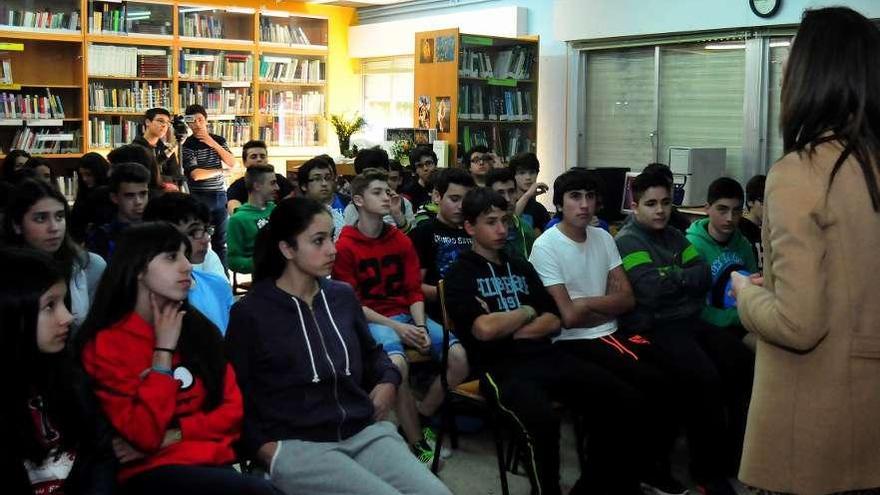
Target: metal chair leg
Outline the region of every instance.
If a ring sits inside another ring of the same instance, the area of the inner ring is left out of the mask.
[[[502,495],[509,495],[508,481],[506,476],[505,455],[502,436],[499,423],[499,418],[495,417],[492,420],[493,435],[496,447],[496,455],[498,466]]]

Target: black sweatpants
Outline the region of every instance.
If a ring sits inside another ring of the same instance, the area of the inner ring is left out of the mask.
[[[524,436],[526,445],[526,468],[531,470],[539,482],[541,495],[559,495],[559,441],[560,418],[551,403],[557,401],[585,416],[585,428],[589,436],[586,471],[570,493],[640,494],[639,481],[647,463],[646,455],[640,441],[646,435],[633,414],[645,407],[645,401],[638,391],[598,366],[582,362],[551,345],[545,352],[525,357],[511,357],[510,362],[495,366],[481,375],[481,391]]]
[[[159,467],[131,477],[124,485],[125,493],[131,495],[284,495],[267,480],[261,477],[242,474],[230,467],[172,465]]]
[[[709,325],[695,318],[691,320],[675,320],[656,325],[653,331],[646,335],[657,350],[657,363],[675,377],[679,390],[677,394],[686,404],[686,427],[692,462],[691,469],[694,479],[700,483],[736,475],[741,454],[754,371],[754,354],[733,333]]]
[[[647,429],[645,447],[649,450],[654,469],[668,473],[670,469],[669,456],[675,440],[683,423],[681,419],[683,411],[682,402],[676,398],[674,382],[667,372],[657,365],[656,349],[648,340],[636,336],[629,339],[612,334],[601,338],[564,340],[557,341],[556,345],[569,354],[584,362],[595,364],[608,371],[640,392],[647,401],[649,407],[638,412],[638,421]]]

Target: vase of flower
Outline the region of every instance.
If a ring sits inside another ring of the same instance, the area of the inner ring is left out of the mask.
[[[341,155],[348,158],[353,158],[357,151],[357,147],[351,148],[350,141],[352,135],[366,127],[366,122],[363,117],[356,113],[353,117],[349,119],[342,115],[331,115],[330,122],[334,129],[338,139]]]

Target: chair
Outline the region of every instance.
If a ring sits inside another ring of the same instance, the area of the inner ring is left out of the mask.
[[[439,468],[440,454],[444,438],[448,430],[453,448],[457,448],[457,433],[454,421],[455,413],[453,407],[475,412],[483,416],[492,429],[496,450],[496,457],[498,466],[502,495],[509,495],[507,475],[507,467],[502,430],[502,419],[496,410],[480,392],[479,380],[473,380],[460,384],[454,389],[450,389],[446,379],[446,372],[448,361],[449,334],[455,329],[447,311],[445,287],[444,279],[438,282],[438,293],[440,302],[443,324],[443,347],[441,367],[441,382],[446,394],[441,411],[441,424],[437,434],[432,472],[437,473]],[[537,481],[530,472],[529,477],[533,492],[537,486]],[[515,437],[510,443],[514,444],[519,441]]]
[[[232,288],[233,296],[237,296],[246,294],[252,286],[252,282],[248,281],[238,282],[238,273],[232,270]]]

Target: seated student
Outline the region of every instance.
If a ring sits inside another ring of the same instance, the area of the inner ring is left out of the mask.
[[[740,232],[744,235],[751,245],[757,268],[759,272],[763,272],[763,258],[762,235],[761,230],[763,222],[764,194],[766,178],[765,175],[756,175],[750,179],[746,185],[746,211],[743,215],[739,223]]]
[[[546,208],[534,198],[547,191],[547,185],[537,181],[540,165],[536,155],[531,152],[525,152],[516,155],[510,159],[508,166],[514,175],[519,195],[517,203],[517,209],[521,218],[535,230],[538,236],[543,231],[550,220],[550,216]]]
[[[191,273],[191,283],[187,297],[189,304],[196,308],[220,330],[221,334],[225,334],[233,299],[232,291],[228,280],[224,274],[219,274],[199,267],[207,265],[206,260],[209,255],[218,259],[210,265],[216,266],[219,261],[216,254],[210,248],[210,241],[213,230],[210,224],[210,213],[206,205],[191,195],[177,192],[165,194],[151,201],[144,212],[144,222],[167,222],[173,225],[178,231],[186,236],[190,245],[189,261],[193,266]]]
[[[560,312],[563,327],[560,335],[554,339],[557,345],[575,357],[602,367],[644,394],[652,405],[652,412],[643,416],[642,421],[651,425],[652,440],[649,444],[655,465],[645,482],[664,494],[684,494],[687,490],[670,475],[669,454],[677,434],[679,422],[673,410],[672,386],[666,375],[653,361],[651,344],[646,339],[617,337],[617,317],[631,310],[636,303],[614,240],[605,230],[590,225],[597,209],[599,186],[594,175],[584,170],[572,169],[559,176],[554,183],[554,202],[562,214],[561,223],[548,229],[535,241],[530,260]]]
[[[241,449],[245,456],[258,460],[276,486],[288,494],[448,494],[446,487],[414,458],[392,424],[384,419],[394,403],[401,375],[372,338],[361,305],[350,285],[329,279],[336,255],[331,217],[323,204],[300,197],[283,200],[274,210],[257,243],[255,285],[233,308],[226,345],[246,401]]]
[[[74,240],[81,243],[85,241],[86,235],[90,228],[105,223],[104,219],[99,219],[98,211],[101,207],[103,197],[107,198],[102,204],[109,203],[109,193],[97,195],[99,188],[105,191],[109,178],[110,163],[102,156],[94,151],[83,155],[80,159],[78,165],[78,181],[76,197],[70,216],[70,231]]]
[[[0,349],[5,353],[0,361],[0,370],[10,379],[5,386],[3,404],[0,408],[0,471],[3,475],[4,493],[25,494],[108,495],[114,493],[116,466],[111,443],[112,432],[89,393],[85,378],[65,350],[73,317],[65,305],[67,287],[65,269],[41,251],[7,248],[0,249]]]
[[[587,470],[570,493],[640,493],[638,481],[642,454],[638,440],[643,430],[633,415],[644,407],[638,393],[603,369],[571,357],[552,344],[551,337],[560,331],[560,322],[555,305],[532,266],[523,259],[508,257],[503,250],[507,236],[507,203],[501,196],[487,188],[478,188],[467,193],[463,203],[464,227],[473,240],[473,249],[462,254],[446,275],[447,308],[480,380],[481,391],[514,424],[519,426],[526,443],[526,464],[539,483],[538,493],[559,494],[559,417],[551,403],[559,401],[585,415],[590,438]]]
[[[751,274],[757,273],[757,266],[748,240],[739,232],[738,225],[741,218],[744,199],[744,193],[741,185],[734,179],[722,177],[712,182],[708,189],[706,209],[708,217],[692,223],[686,233],[687,239],[697,250],[710,267],[712,280],[702,313],[702,319],[714,327],[719,327],[731,332],[738,338],[742,339],[747,333],[740,322],[736,306],[725,304],[732,271],[744,270]]]
[[[475,187],[473,177],[464,170],[455,168],[443,168],[436,173],[432,195],[433,202],[439,206],[435,218],[421,223],[408,233],[418,254],[421,269],[422,289],[429,315],[439,319],[437,285],[440,279],[445,277],[446,273],[462,252],[469,250],[473,241],[463,228],[462,201],[466,193]]]
[[[321,154],[316,157],[322,159],[330,165],[333,176],[333,182],[332,187],[334,192],[331,203],[331,208],[342,214],[346,206],[350,203],[351,199],[347,192],[343,191],[340,186],[347,183],[344,178],[341,178],[338,174],[335,161],[330,155],[326,154]]]
[[[144,166],[138,163],[120,163],[113,165],[109,182],[110,199],[116,207],[116,212],[113,219],[109,222],[93,228],[87,236],[86,245],[89,251],[96,253],[107,261],[112,257],[115,247],[115,239],[118,234],[130,226],[141,222],[144,210],[149,202],[149,189],[150,173]]]
[[[71,239],[68,220],[70,215],[66,198],[54,187],[39,180],[29,179],[23,181],[15,187],[12,193],[4,220],[3,239],[9,244],[32,248],[47,254],[59,263],[65,274],[68,287],[68,298],[73,316],[71,327],[75,332],[85,319],[94,298],[95,291],[106,266],[105,261],[98,255],[84,250]]]
[[[279,188],[274,170],[270,165],[252,165],[247,169],[245,178],[248,191],[247,202],[239,207],[230,218],[228,227],[229,237],[228,245],[229,265],[231,270],[241,273],[253,273],[253,254],[254,244],[258,231],[268,222],[268,218],[275,206],[274,199],[278,193]]]
[[[514,213],[517,200],[519,196],[513,174],[508,168],[498,168],[490,170],[486,177],[486,187],[492,189],[504,198],[508,204],[508,239],[505,250],[508,255],[517,256],[527,260],[536,237],[535,230],[518,215]]]
[[[355,159],[355,168],[358,174],[369,168],[375,168],[385,171],[388,175],[388,180],[391,191],[390,212],[382,218],[384,222],[395,226],[404,232],[408,232],[412,227],[414,220],[414,214],[412,205],[409,200],[397,193],[397,187],[400,183],[403,166],[397,161],[388,161],[386,151],[379,149],[368,149],[359,151],[358,156],[366,156],[361,160]],[[346,225],[355,225],[358,219],[358,210],[353,203],[349,203],[344,210],[343,217]]]
[[[477,145],[466,151],[464,156],[463,165],[474,179],[476,187],[485,187],[485,183],[486,175],[491,168],[491,164],[494,160],[492,151],[487,147],[483,145]]]
[[[25,163],[23,169],[30,169],[35,171],[38,179],[54,186],[56,186],[55,176],[50,164],[46,159],[32,155]]]
[[[687,216],[678,211],[678,208],[672,204],[669,224],[684,233],[690,227],[691,221]],[[650,163],[643,169],[643,173],[658,174],[662,175],[670,183],[670,187],[674,187],[674,176],[669,166],[661,163]]]
[[[15,172],[23,168],[28,159],[32,156],[26,151],[18,149],[13,149],[8,152],[5,157],[2,164],[2,169],[0,169],[0,181],[10,183],[15,182]]]
[[[409,162],[416,175],[416,180],[412,181],[402,192],[405,197],[409,199],[412,204],[412,210],[417,211],[425,204],[431,201],[431,196],[427,186],[431,173],[436,169],[437,163],[437,157],[432,148],[428,146],[417,146],[410,151],[409,156]]]
[[[117,251],[100,283],[92,309],[76,340],[85,370],[92,379],[99,402],[124,447],[116,446],[117,454],[126,449],[117,477],[128,494],[276,494],[275,490],[265,479],[241,474],[230,466],[237,459],[232,445],[238,441],[243,414],[242,399],[232,367],[226,361],[221,334],[212,323],[186,301],[191,282],[188,239],[170,224],[156,222],[133,226],[120,235]]]
[[[314,157],[300,166],[297,172],[299,186],[304,196],[325,205],[332,217],[334,226],[334,238],[338,238],[345,224],[341,209],[336,208],[333,204],[335,196],[335,176],[334,167],[325,159],[318,157]]]
[[[431,220],[436,217],[439,206],[433,200],[433,192],[435,188],[434,184],[436,179],[445,169],[435,169],[429,176],[424,186],[430,197],[430,199],[421,206],[415,213],[411,230],[426,220]]]
[[[636,309],[620,318],[621,326],[626,332],[646,337],[657,351],[663,367],[676,381],[689,405],[686,409],[693,478],[703,486],[705,493],[734,494],[733,489],[725,478],[735,475],[742,448],[746,415],[751,392],[754,356],[741,342],[729,333],[711,329],[701,322],[700,316],[711,281],[710,269],[697,250],[678,229],[669,227],[672,199],[671,183],[664,175],[641,173],[632,183],[634,214],[617,235],[616,242],[636,299]]]
[[[410,239],[398,229],[383,222],[382,217],[388,214],[391,194],[386,172],[378,169],[367,169],[352,181],[352,204],[356,205],[360,213],[358,222],[353,226],[346,226],[337,242],[337,257],[331,277],[353,285],[363,307],[372,336],[383,348],[400,371],[403,379],[398,391],[397,415],[408,443],[421,462],[431,465],[433,458],[433,432],[420,429],[418,413],[429,416],[434,414],[442,403],[444,392],[440,378],[435,379],[418,410],[408,383],[408,367],[403,347],[408,347],[433,356],[438,361],[442,360],[443,327],[426,316],[421,285],[421,274],[418,257]],[[449,387],[456,387],[467,375],[466,355],[454,336],[450,336],[447,376]]]
[[[144,166],[150,172],[150,179],[149,184],[151,195],[155,196],[165,192],[170,192],[179,191],[179,189],[172,179],[166,180],[166,176],[163,175],[159,162],[157,162],[155,153],[146,147],[138,144],[128,144],[113,149],[107,156],[108,161],[113,165],[121,163],[138,163]]]
[[[251,140],[244,144],[242,150],[242,158],[243,164],[246,169],[254,165],[269,165],[267,146],[263,141]],[[228,214],[231,216],[239,206],[248,201],[248,191],[246,187],[246,177],[240,177],[231,184],[227,190],[227,204]],[[278,190],[275,197],[269,199],[277,203],[281,199],[285,198],[293,194],[295,189],[291,181],[281,174],[276,173],[275,176],[278,186]]]

